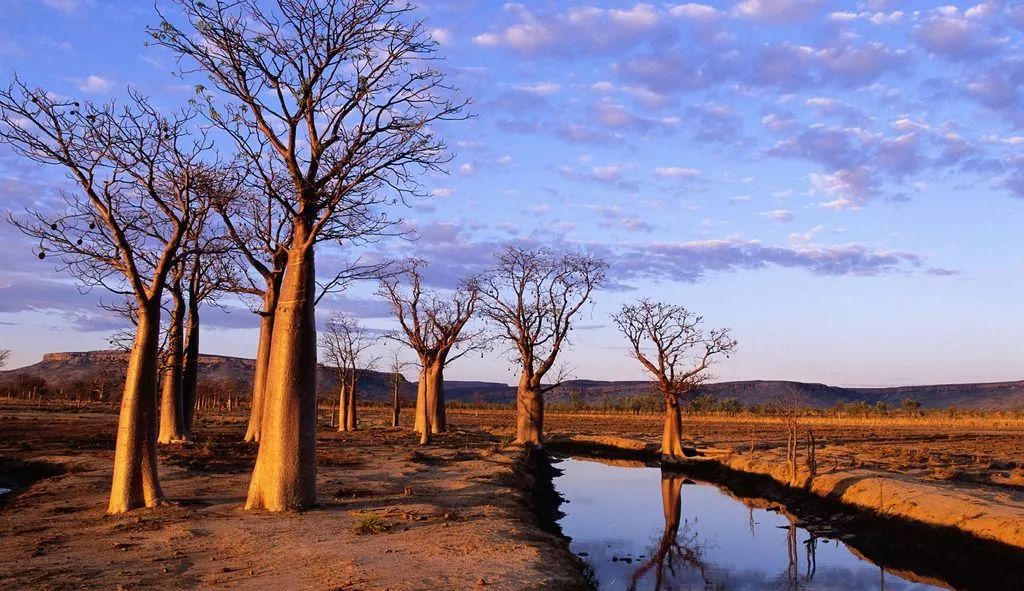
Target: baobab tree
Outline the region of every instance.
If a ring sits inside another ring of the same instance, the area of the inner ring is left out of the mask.
[[[149,30],[155,43],[177,53],[186,73],[206,74],[216,93],[197,87],[200,99],[207,104],[210,122],[235,143],[238,151],[261,179],[285,178],[290,190],[275,197],[288,216],[290,238],[286,268],[275,313],[264,396],[260,446],[246,504],[247,509],[287,510],[316,502],[316,369],[317,365],[315,245],[327,241],[347,246],[388,232],[394,221],[382,208],[425,193],[420,182],[424,171],[437,170],[450,159],[435,123],[462,117],[464,102],[455,102],[442,74],[432,67],[436,46],[425,26],[414,18],[412,5],[386,0],[296,0],[215,2],[176,0],[173,4],[181,20],[176,24],[162,14],[160,25]]]
[[[533,250],[510,246],[498,255],[496,268],[478,280],[481,313],[495,326],[497,336],[508,341],[515,362],[520,368],[516,400],[516,442],[524,445],[541,446],[543,434],[544,394],[559,386],[565,377],[564,370],[551,375],[559,353],[568,345],[573,323],[593,294],[604,282],[607,265],[602,259],[586,254],[556,254],[545,247]],[[550,383],[544,383],[546,378],[556,378]]]
[[[656,387],[664,398],[665,414],[661,451],[663,461],[678,461],[685,457],[682,447],[682,405],[684,398],[710,377],[706,371],[719,355],[728,357],[735,352],[738,342],[732,338],[730,329],[703,329],[703,319],[683,307],[644,298],[634,303],[628,303],[612,316],[612,320],[629,342],[630,353],[654,379]]]
[[[374,344],[367,331],[354,316],[344,313],[336,313],[328,320],[321,338],[321,347],[328,362],[337,369],[339,381],[339,414],[338,431],[355,431],[358,425],[357,408],[357,387],[360,374],[374,367],[379,358],[367,356],[367,352]]]
[[[431,434],[443,432],[447,429],[443,373],[447,365],[475,348],[481,331],[468,332],[464,330],[474,313],[478,297],[475,280],[465,280],[449,294],[443,294],[435,290],[425,289],[423,285],[422,270],[427,264],[422,260],[414,259],[407,262],[405,270],[380,282],[379,294],[387,300],[401,328],[390,337],[413,349],[418,358],[420,367],[416,405],[415,428],[421,435],[420,444],[428,444]]]
[[[83,103],[30,87],[16,79],[0,93],[0,138],[19,154],[38,163],[62,168],[76,187],[64,194],[64,210],[51,213],[35,212],[10,219],[22,232],[39,241],[39,259],[55,254],[60,267],[88,287],[102,287],[133,300],[138,320],[130,355],[117,432],[112,486],[108,511],[114,513],[167,503],[158,478],[156,451],[161,305],[168,277],[183,255],[182,245],[195,209],[194,174],[207,150],[207,140],[192,130],[193,111],[167,112],[155,108],[148,100],[131,91],[124,105]]]

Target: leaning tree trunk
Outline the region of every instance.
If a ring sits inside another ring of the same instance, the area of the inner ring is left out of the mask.
[[[296,230],[275,316],[265,391],[259,450],[247,498],[246,509],[263,509],[281,511],[311,505],[316,501],[317,345],[315,314],[315,260],[313,246],[305,245],[308,235],[300,225]]]
[[[517,391],[516,405],[517,419],[517,435],[515,443],[523,445],[539,447],[542,443],[544,404],[543,395],[538,386],[533,384],[531,379],[524,372],[521,376]]]
[[[661,450],[662,460],[667,461],[674,462],[683,460],[685,458],[682,447],[682,412],[679,403],[666,397],[666,408],[662,442]]]
[[[347,392],[346,405],[347,404],[345,418],[347,431],[356,431],[358,424],[357,409],[356,386],[358,378],[356,372],[358,370],[352,369],[346,387]]]
[[[158,442],[164,444],[187,440],[184,415],[182,374],[183,370],[183,327],[185,312],[184,298],[176,292],[168,330],[167,347],[161,387],[160,420]]]
[[[199,356],[200,346],[200,323],[198,303],[190,300],[185,334],[184,357],[182,373],[182,400],[183,426],[186,437],[191,439],[198,385]]]
[[[275,321],[275,311],[277,303],[276,293],[269,287],[263,298],[263,307],[261,313],[259,340],[255,365],[254,379],[249,422],[245,438],[245,442],[259,442],[264,411],[264,405],[266,386],[272,339]]]
[[[160,323],[160,293],[153,295],[152,300],[139,308],[136,335],[130,355],[117,430],[112,483],[108,512],[112,514],[122,513],[136,508],[162,505],[167,503],[159,482],[156,451],[157,407],[157,376],[159,371]]]

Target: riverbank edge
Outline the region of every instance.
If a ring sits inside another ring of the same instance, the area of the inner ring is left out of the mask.
[[[765,473],[739,470],[716,458],[702,458],[680,463],[662,464],[657,446],[640,441],[611,436],[585,437],[555,437],[545,444],[554,457],[588,458],[614,465],[658,467],[682,473],[696,480],[711,483],[749,506],[784,513],[797,526],[820,531],[822,527],[835,530],[831,535],[840,539],[856,554],[907,580],[967,591],[1017,591],[1024,588],[1024,554],[1020,548],[999,541],[982,538],[954,526],[932,524],[892,514],[879,514],[874,508],[850,504],[837,497],[820,496],[809,490],[792,486]]]
[[[560,555],[559,560],[552,560],[551,564],[570,564],[570,585],[563,587],[563,591],[593,591],[595,587],[587,575],[588,567],[582,559],[571,551],[569,546],[570,540],[563,532],[558,521],[564,514],[559,510],[563,500],[554,487],[554,478],[558,473],[550,456],[546,450],[526,448],[518,452],[514,466],[515,482],[507,484],[512,488],[518,488],[529,515],[533,517],[533,523],[522,523],[525,527],[538,528],[543,535],[533,536],[534,543]]]
[[[696,450],[693,458],[679,464],[683,469],[713,464],[737,473],[768,478],[783,488],[804,493],[835,502],[844,507],[864,511],[889,519],[899,519],[934,527],[955,529],[980,540],[995,542],[1024,551],[1024,506],[1014,503],[1005,492],[991,491],[987,499],[947,484],[917,481],[875,471],[861,469],[843,470],[812,476],[804,470],[798,473],[795,483],[790,483],[783,457],[756,459],[746,454],[717,449]],[[570,451],[576,449],[601,457],[640,461],[654,465],[661,464],[658,445],[639,440],[609,436],[585,437],[555,437],[547,443],[554,450]]]

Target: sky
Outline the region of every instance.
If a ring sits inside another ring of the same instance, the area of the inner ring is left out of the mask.
[[[748,0],[706,3],[448,1],[419,3],[416,13],[437,42],[442,70],[470,103],[471,119],[440,128],[454,155],[447,172],[423,176],[431,196],[396,212],[414,240],[397,239],[370,246],[380,254],[425,257],[437,287],[450,286],[460,275],[488,268],[501,246],[515,244],[597,253],[610,263],[609,285],[580,319],[567,360],[577,378],[643,379],[608,317],[625,302],[645,296],[685,306],[704,316],[707,327],[732,327],[739,353],[713,368],[716,379],[787,379],[843,385],[891,385],[1024,379],[1024,311],[1024,100],[1024,6],[1008,2],[959,3],[886,1]],[[5,0],[0,23],[0,79],[20,78],[63,95],[104,102],[134,87],[169,109],[192,98],[195,80],[176,77],[173,56],[145,45],[145,27],[157,21],[151,3],[108,0]],[[110,295],[81,289],[32,253],[32,244],[5,222],[0,225],[0,347],[13,349],[12,367],[35,363],[45,351],[102,349],[120,322],[96,306]],[[16,213],[50,206],[69,185],[60,173],[26,163],[0,145],[0,209]],[[204,314],[203,352],[243,356],[256,352],[256,318],[241,303],[229,302]],[[356,313],[372,328],[391,328],[386,308],[367,284],[323,301],[320,320],[336,309]],[[514,381],[505,351],[499,347],[483,356],[469,355],[450,366],[446,378]]]

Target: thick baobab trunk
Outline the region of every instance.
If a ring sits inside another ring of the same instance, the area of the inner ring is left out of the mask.
[[[516,403],[517,421],[517,435],[515,443],[524,445],[540,447],[542,443],[544,404],[543,395],[539,387],[533,384],[525,373],[521,376],[517,391]]]
[[[158,442],[162,444],[187,440],[187,431],[185,427],[183,396],[183,326],[185,314],[184,298],[175,293],[168,331],[164,368],[161,387],[160,420]]]
[[[264,405],[267,376],[274,325],[274,317],[276,305],[276,297],[268,290],[264,297],[263,306],[261,313],[259,339],[255,366],[254,379],[249,422],[245,438],[245,442],[259,442],[264,411]]]
[[[312,505],[316,499],[317,343],[315,319],[315,261],[312,246],[304,246],[307,236],[297,227],[275,315],[260,431],[260,445],[245,508],[280,511]]]
[[[157,418],[157,377],[159,370],[160,324],[159,293],[153,298],[155,302],[140,306],[136,334],[129,360],[118,425],[111,490],[108,513],[116,514],[142,507],[150,507],[168,504],[159,483],[156,452]]]
[[[662,461],[680,461],[685,458],[682,447],[682,412],[680,406],[677,402],[666,400],[666,408],[661,451]]]
[[[200,348],[199,333],[200,323],[198,303],[194,303],[190,301],[185,334],[184,357],[182,373],[182,406],[184,431],[187,438],[191,439],[198,385],[199,355]]]
[[[426,410],[429,414],[431,433],[435,434],[446,432],[446,413],[444,391],[443,364],[440,361],[427,369],[425,394]]]
[[[417,386],[417,394],[414,415],[414,431],[420,433],[424,432],[424,426],[426,423],[426,416],[425,412],[426,406],[426,364],[421,362],[421,370],[418,377]]]
[[[356,389],[357,377],[354,372],[358,370],[352,370],[352,374],[350,377],[346,387],[347,391],[345,420],[347,431],[355,431],[358,425],[357,412],[357,406]]]

